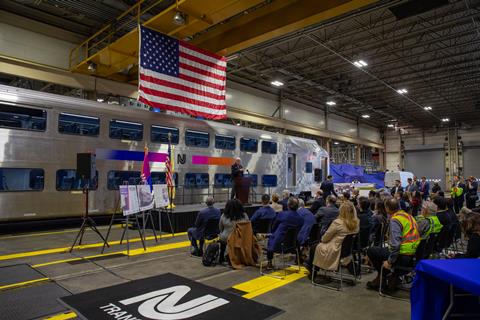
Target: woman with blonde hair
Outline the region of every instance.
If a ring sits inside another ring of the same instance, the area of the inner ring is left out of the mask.
[[[270,206],[274,209],[276,213],[283,211],[283,207],[282,204],[279,203],[279,195],[277,193],[273,193],[271,198],[272,202]]]
[[[315,247],[311,247],[310,254],[309,260],[305,263],[310,272],[313,267],[317,267],[321,269],[333,271],[337,270],[342,244],[345,237],[350,234],[357,234],[359,231],[359,222],[354,205],[350,202],[345,202],[340,206],[338,218],[333,221],[321,239],[321,242]],[[342,265],[346,265],[351,261],[351,257],[347,257],[341,261]]]

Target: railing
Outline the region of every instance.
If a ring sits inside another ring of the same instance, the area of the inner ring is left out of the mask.
[[[167,0],[159,0],[149,5],[143,0],[141,0],[126,11],[98,31],[75,48],[70,51],[69,62],[70,69],[82,62],[87,60],[95,54],[115,41],[133,30],[145,20],[149,20],[153,16],[157,17],[161,15],[169,9],[176,6],[175,4],[160,12],[154,12],[157,6],[166,1]],[[177,2],[180,4],[186,0],[181,0]]]

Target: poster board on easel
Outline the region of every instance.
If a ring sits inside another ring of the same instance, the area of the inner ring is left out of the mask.
[[[137,186],[133,185],[119,185],[120,197],[120,203],[123,214],[125,216],[140,212],[140,208],[138,195],[137,190]]]
[[[168,188],[166,184],[154,184],[153,186],[154,200],[155,204],[155,208],[160,209],[162,209],[168,206],[170,202],[169,199]]]
[[[139,210],[141,211],[145,211],[150,210],[154,208],[154,196],[150,188],[150,185],[137,185],[137,192],[139,204]]]

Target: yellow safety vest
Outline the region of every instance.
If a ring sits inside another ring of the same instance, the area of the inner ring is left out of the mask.
[[[419,244],[421,240],[416,221],[413,217],[402,210],[400,210],[393,215],[391,219],[397,220],[402,226],[402,240],[400,246],[400,252],[398,252],[402,255],[414,255]]]

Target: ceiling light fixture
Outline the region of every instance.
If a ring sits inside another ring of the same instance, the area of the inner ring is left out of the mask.
[[[450,120],[450,119],[446,117],[447,118],[442,118],[442,122],[449,122]]]
[[[289,113],[290,111],[287,109],[284,110],[285,113]]]
[[[388,124],[387,127],[392,128],[394,128],[394,124]]]
[[[185,14],[179,11],[177,11],[173,17],[172,20],[173,23],[177,25],[184,25],[186,24],[186,20],[187,18]]]
[[[426,106],[425,105],[424,110],[428,111],[432,110],[432,107],[428,106]]]
[[[332,101],[327,101],[326,104],[330,106],[336,105],[336,102]]]
[[[356,67],[361,68],[367,66],[368,66],[368,62],[367,64],[364,60],[357,60],[359,61],[354,61],[353,63]]]
[[[397,93],[402,94],[406,94],[408,92],[407,89],[403,89],[405,88],[397,90]]]
[[[335,145],[339,145],[339,142],[334,142]]]
[[[370,115],[366,114],[362,115],[362,119],[363,118],[367,119],[370,118]]]
[[[104,102],[104,99],[100,98],[97,98],[97,102],[101,102],[100,103]]]
[[[89,61],[91,62],[88,62],[87,66],[87,70],[92,73],[95,73],[97,69],[97,64],[93,62]]]
[[[284,83],[278,80],[275,80],[271,82],[271,85],[278,87],[280,87],[284,85]]]

